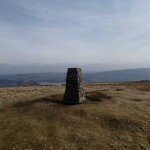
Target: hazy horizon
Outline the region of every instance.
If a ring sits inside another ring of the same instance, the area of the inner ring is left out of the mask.
[[[150,67],[150,23],[149,19],[150,13],[150,0],[102,0],[96,1],[98,0],[75,0],[77,1],[69,0],[32,0],[28,1],[24,0],[0,0],[0,54],[0,64],[28,65],[29,64],[59,64],[69,62],[73,64],[79,63],[86,64],[84,63],[92,64],[97,63],[122,65],[130,68],[132,66],[136,68],[141,67]]]
[[[6,64],[0,64],[0,75],[16,74],[20,74],[37,73],[44,73],[48,72],[55,73],[66,73],[68,68],[82,68],[82,71],[85,73],[92,73],[108,71],[121,70],[123,70],[122,71],[126,69],[137,70],[142,68],[147,70],[148,69],[149,71],[150,67],[149,64],[142,65],[142,64],[101,64],[103,63],[90,64],[70,63],[62,63],[58,64],[27,64],[23,65],[19,64],[18,65]],[[136,66],[138,65],[138,67]],[[141,71],[142,73],[142,70]]]

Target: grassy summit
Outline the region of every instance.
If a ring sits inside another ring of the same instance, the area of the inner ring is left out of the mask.
[[[92,84],[84,85],[87,93],[88,102],[80,105],[64,105],[62,102],[64,86],[50,86],[44,87],[44,86],[34,87],[14,88],[1,89],[0,96],[4,95],[6,91],[14,90],[14,96],[20,92],[20,95],[25,94],[26,94],[26,98],[23,99],[19,96],[12,101],[4,104],[0,103],[3,108],[0,112],[0,149],[19,149],[34,149],[38,150],[45,149],[47,150],[52,149],[60,150],[58,149],[76,149],[74,150],[83,149],[103,149],[110,150],[134,149],[139,150],[143,149],[148,150],[150,149],[150,93],[145,82],[138,83]],[[28,88],[29,92],[25,92]],[[31,93],[36,91],[36,94]]]

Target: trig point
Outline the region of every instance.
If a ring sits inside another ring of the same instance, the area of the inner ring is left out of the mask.
[[[86,100],[85,96],[85,92],[83,88],[82,77],[82,72],[81,68],[68,68],[67,76],[66,81],[66,88],[64,96],[64,102],[68,104],[75,104],[82,103]]]

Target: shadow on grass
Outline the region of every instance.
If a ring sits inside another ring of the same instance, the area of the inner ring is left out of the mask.
[[[12,107],[23,107],[36,104],[39,103],[53,103],[61,105],[65,105],[63,101],[63,94],[56,94],[58,95],[54,95],[47,97],[41,98],[29,101],[18,102],[12,105]]]
[[[71,104],[65,103],[63,101],[63,94],[56,94],[54,95],[50,95],[52,96],[37,99],[28,101],[18,102],[12,105],[12,107],[23,107],[27,106],[32,105],[43,102],[46,103],[52,103],[60,105],[58,106],[69,105],[76,105],[78,104],[73,104],[69,103]],[[96,92],[92,92],[86,93],[86,99],[87,99],[86,103],[91,103],[93,100],[93,102],[96,101],[94,102],[98,101],[102,101],[111,99],[111,96],[109,96],[103,93],[95,91]]]
[[[97,102],[95,101],[99,101],[110,100],[112,97],[111,96],[103,93],[99,91],[92,91],[94,92],[90,92],[86,93],[86,97],[87,101],[91,102],[93,101]]]

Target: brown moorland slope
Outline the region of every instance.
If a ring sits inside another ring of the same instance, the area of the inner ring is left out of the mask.
[[[95,150],[99,149],[108,150],[121,150],[125,149],[146,150],[150,150],[150,84],[147,82],[129,82],[125,83],[114,83],[110,84],[106,83],[100,84],[86,84],[85,87],[87,93],[88,103],[77,105],[64,105],[62,101],[64,90],[64,86],[48,86],[30,87],[8,88],[4,88],[0,89],[0,107],[1,105],[0,114],[0,149],[5,150],[9,149],[20,150],[24,149],[37,150],[45,149],[46,150],[53,149],[60,150],[76,150],[81,149],[86,150],[91,149]]]

